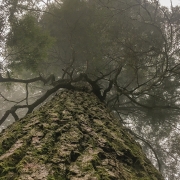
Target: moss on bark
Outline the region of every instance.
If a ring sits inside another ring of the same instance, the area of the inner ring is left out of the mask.
[[[108,111],[104,104],[99,101],[93,94],[79,91],[62,91],[60,94],[55,96],[51,101],[47,103],[38,110],[17,121],[0,134],[0,180],[16,179],[21,180],[88,180],[163,180],[161,175],[146,157],[140,146],[125,129]]]

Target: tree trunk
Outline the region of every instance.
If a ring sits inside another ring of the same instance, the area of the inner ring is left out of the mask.
[[[96,96],[91,93],[76,91],[62,91],[60,94],[55,96],[51,101],[47,103],[38,110],[15,122],[0,134],[0,180],[60,180],[163,180],[161,175],[146,157],[138,143],[131,136],[108,111],[104,104],[99,101]]]

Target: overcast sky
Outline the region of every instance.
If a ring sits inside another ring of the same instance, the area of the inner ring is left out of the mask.
[[[165,6],[170,7],[170,3],[171,5],[170,0],[159,0],[161,4],[161,5]],[[173,7],[174,6],[179,5],[180,7],[180,0],[172,0]]]

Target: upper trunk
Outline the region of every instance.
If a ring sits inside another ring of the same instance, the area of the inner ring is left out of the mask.
[[[27,179],[40,180],[60,180],[64,179],[79,180],[109,180],[162,180],[163,178],[146,157],[138,143],[128,133],[108,111],[104,104],[99,101],[93,94],[79,91],[62,91],[59,95],[55,96],[51,101],[47,103],[38,110],[17,121],[0,134],[0,180],[14,179],[23,180]]]

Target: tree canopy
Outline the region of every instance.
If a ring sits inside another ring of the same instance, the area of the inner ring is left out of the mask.
[[[180,55],[179,43],[180,35],[180,7],[177,6],[170,9],[160,6],[158,0],[72,0],[37,1],[15,0],[1,1],[0,26],[1,55],[0,64],[0,76],[1,90],[0,97],[2,102],[0,123],[2,127],[8,125],[8,120],[12,122],[12,118],[17,120],[25,114],[31,112],[45,101],[60,89],[64,88],[71,89],[75,88],[74,84],[81,82],[89,85],[94,93],[99,99],[107,104],[109,108],[129,130],[129,131],[142,145],[145,152],[156,166],[163,174],[165,178],[173,180],[178,179],[180,172],[178,168],[180,151],[179,150],[179,118],[180,110],[179,105],[180,65],[179,61]]]

